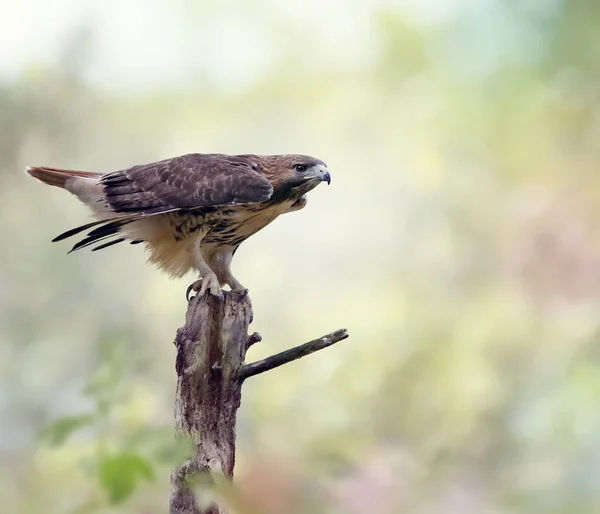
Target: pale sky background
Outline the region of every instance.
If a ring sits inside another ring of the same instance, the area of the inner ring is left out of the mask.
[[[221,2],[150,0],[115,0],[93,1],[69,0],[24,0],[17,2],[2,0],[0,10],[0,80],[10,80],[29,70],[38,67],[52,67],[60,58],[70,39],[88,30],[93,40],[92,48],[84,58],[87,63],[86,78],[91,82],[110,89],[129,89],[152,88],[195,81],[199,75],[220,87],[242,88],[251,83],[280,58],[283,53],[276,43],[280,39],[275,30],[295,30],[302,38],[297,50],[311,59],[322,59],[324,67],[332,58],[353,68],[367,62],[377,46],[370,21],[378,8],[385,6],[399,8],[418,23],[437,24],[469,11],[484,13],[499,3],[495,0],[298,0],[249,2],[244,0],[229,0]],[[197,25],[198,18],[190,13],[201,13],[205,23]]]

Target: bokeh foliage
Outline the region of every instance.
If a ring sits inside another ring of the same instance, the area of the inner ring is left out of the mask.
[[[181,452],[170,436],[175,379],[173,337],[185,314],[184,289],[193,277],[173,282],[144,265],[141,247],[129,247],[65,256],[66,246],[48,244],[54,235],[87,219],[86,210],[63,192],[38,185],[20,173],[25,166],[38,164],[106,171],[193,151],[244,153],[304,152],[324,158],[332,171],[332,186],[315,190],[305,211],[284,217],[243,245],[233,265],[237,277],[251,289],[257,329],[265,338],[248,356],[257,359],[343,326],[351,331],[349,341],[247,383],[239,419],[238,486],[240,512],[300,513],[593,513],[600,502],[600,310],[600,195],[599,162],[600,4],[591,0],[546,2],[490,0],[458,3],[429,18],[412,2],[347,3],[312,3],[298,15],[262,1],[254,10],[228,14],[214,6],[214,19],[249,19],[277,44],[271,65],[251,81],[225,86],[198,67],[186,83],[135,89],[111,89],[88,80],[87,56],[107,34],[75,30],[55,66],[37,66],[0,84],[0,420],[0,503],[7,512],[164,512],[168,504],[169,465]],[[342,60],[327,49],[335,44],[302,19],[326,18],[333,31],[361,11],[366,13],[357,26],[371,43],[368,51]],[[177,2],[190,45],[213,20],[208,6]]]

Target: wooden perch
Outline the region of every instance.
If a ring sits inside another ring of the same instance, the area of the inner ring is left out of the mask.
[[[251,364],[244,364],[246,351],[253,344],[262,340],[259,334],[248,335],[248,327],[252,320],[251,302],[248,296],[241,299],[238,294],[226,292],[223,299],[209,294],[206,298],[195,297],[189,302],[185,326],[178,330],[174,343],[177,349],[176,370],[178,376],[175,409],[176,436],[191,438],[197,453],[175,468],[171,477],[171,514],[222,514],[227,511],[214,503],[200,506],[194,493],[194,484],[211,475],[222,475],[230,480],[233,476],[235,460],[235,439],[236,413],[241,401],[241,388],[245,379],[318,351],[348,337],[347,330],[339,330],[315,340]]]
[[[279,353],[262,360],[249,364],[243,366],[239,371],[238,376],[242,381],[250,377],[270,370],[292,361],[300,358],[332,345],[348,337],[348,333],[346,329],[340,329],[330,334],[285,351]]]

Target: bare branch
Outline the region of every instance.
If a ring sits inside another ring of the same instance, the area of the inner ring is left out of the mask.
[[[238,372],[238,378],[242,381],[253,376],[270,370],[330,346],[344,339],[348,338],[348,333],[346,329],[341,329],[332,333],[304,344],[271,356],[267,358],[241,367]]]

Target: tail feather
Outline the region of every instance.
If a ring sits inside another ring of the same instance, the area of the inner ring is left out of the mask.
[[[25,171],[29,175],[45,184],[65,189],[75,195],[84,203],[90,207],[96,216],[101,219],[70,229],[56,237],[52,241],[60,241],[90,230],[85,237],[76,243],[68,253],[91,246],[97,243],[103,243],[91,249],[96,251],[124,241],[126,237],[121,237],[121,228],[141,218],[143,216],[120,216],[111,210],[104,200],[104,196],[100,179],[104,175],[101,173],[69,170],[47,167],[28,167]],[[116,181],[120,178],[112,174],[112,180]],[[137,240],[132,242],[136,244],[144,241]]]
[[[97,220],[99,221],[94,221],[81,226],[76,227],[60,234],[53,239],[52,242],[57,242],[67,238],[71,237],[84,231],[89,228],[108,222],[105,220]],[[113,220],[108,220],[109,222]]]
[[[80,171],[59,169],[48,167],[28,167],[25,171],[29,175],[46,184],[57,187],[64,188],[67,180],[77,177],[95,179],[103,175],[101,173]]]
[[[95,247],[91,249],[92,252],[100,250],[125,241],[125,238],[119,238],[117,239],[113,239],[113,240]]]
[[[53,242],[59,241],[80,233],[92,227],[99,225],[98,227],[88,233],[86,237],[76,243],[68,253],[81,249],[113,237],[118,237],[122,227],[139,219],[139,218],[131,218],[123,219],[116,218],[94,222],[72,229],[54,238]],[[98,250],[124,240],[124,237],[117,240],[103,244],[93,250]]]

